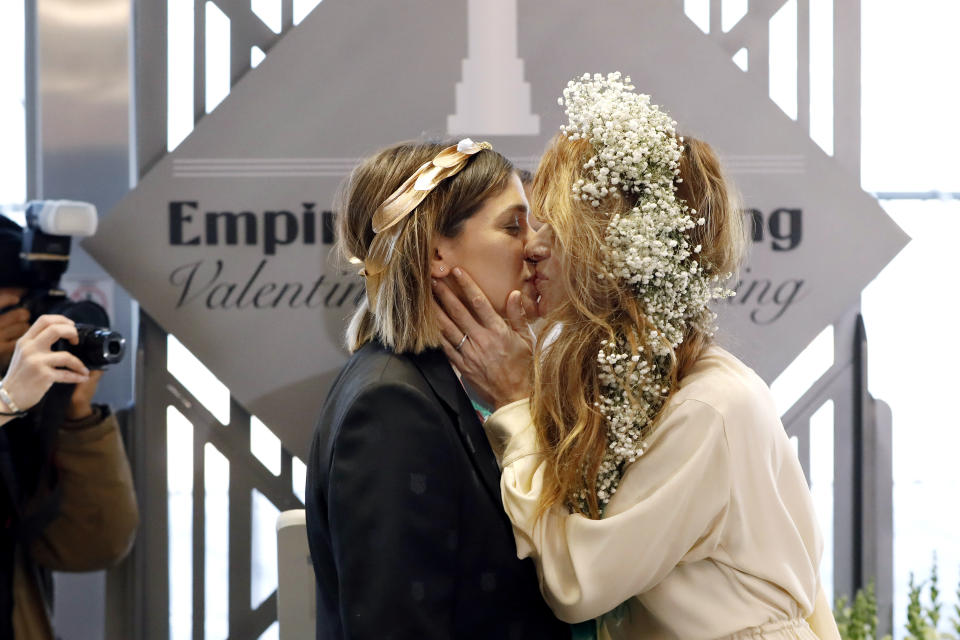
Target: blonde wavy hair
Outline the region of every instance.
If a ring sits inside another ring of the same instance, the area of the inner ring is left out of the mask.
[[[440,330],[431,306],[433,295],[430,279],[431,240],[438,235],[453,238],[459,234],[466,220],[479,210],[485,201],[505,189],[515,169],[510,161],[497,152],[487,149],[474,154],[461,171],[440,183],[405,219],[377,292],[375,308],[371,309],[366,296],[353,315],[346,332],[346,345],[351,353],[370,340],[377,339],[397,353],[416,353],[440,345]],[[342,259],[357,258],[364,260],[374,238],[371,219],[381,203],[424,163],[432,159],[451,143],[401,142],[381,150],[360,164],[343,184],[337,198],[337,249]]]
[[[533,209],[541,220],[551,225],[554,233],[554,254],[561,264],[562,303],[548,315],[540,333],[534,361],[531,410],[539,441],[545,448],[548,464],[539,506],[541,514],[557,502],[593,518],[599,518],[596,485],[598,471],[607,446],[607,423],[595,406],[602,394],[596,357],[603,341],[627,335],[634,354],[650,357],[649,347],[636,341],[635,336],[648,336],[651,326],[633,289],[611,278],[597,278],[603,271],[604,240],[609,219],[616,213],[629,211],[635,203],[617,191],[608,196],[596,207],[572,195],[571,187],[579,178],[587,178],[583,165],[595,152],[588,140],[570,140],[563,134],[556,135],[543,155],[532,186]],[[708,143],[689,137],[684,138],[677,195],[707,220],[687,233],[691,246],[702,245],[701,262],[709,275],[736,273],[743,258],[747,240],[738,199],[730,183],[725,179],[718,158]],[[710,336],[689,325],[682,343],[672,354],[667,380],[672,393],[712,341]],[[556,340],[543,339],[557,331]],[[588,497],[584,506],[576,496]]]

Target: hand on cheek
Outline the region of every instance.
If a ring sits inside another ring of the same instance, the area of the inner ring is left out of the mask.
[[[436,310],[441,330],[443,350],[451,362],[487,403],[496,408],[529,395],[529,378],[528,373],[532,355],[532,342],[525,315],[520,292],[512,291],[505,302],[507,319],[502,318],[491,305],[483,292],[465,272],[458,270],[453,273],[465,294],[466,302],[454,295],[449,285],[451,279],[445,278],[443,282],[435,282],[434,289],[440,304]]]

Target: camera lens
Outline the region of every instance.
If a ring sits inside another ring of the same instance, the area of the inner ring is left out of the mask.
[[[78,344],[74,345],[64,341],[59,341],[59,348],[69,352],[78,357],[85,366],[92,368],[101,368],[107,365],[116,363],[123,359],[125,351],[125,340],[121,334],[99,327],[77,323]]]

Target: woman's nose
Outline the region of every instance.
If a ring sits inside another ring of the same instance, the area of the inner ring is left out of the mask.
[[[526,260],[535,263],[550,257],[550,243],[546,233],[547,225],[543,225],[537,232],[530,232],[529,239],[525,247],[524,256]]]

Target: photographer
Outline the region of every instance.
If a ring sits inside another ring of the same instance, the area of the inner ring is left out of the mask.
[[[29,310],[20,306],[32,291],[20,263],[22,229],[0,215],[0,438],[0,639],[53,638],[51,571],[90,571],[104,569],[120,561],[130,549],[139,519],[131,474],[116,420],[108,407],[91,403],[103,371],[88,369],[78,356],[57,348],[60,343],[78,344],[78,332],[74,321],[62,315],[42,315],[32,322]]]

